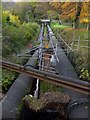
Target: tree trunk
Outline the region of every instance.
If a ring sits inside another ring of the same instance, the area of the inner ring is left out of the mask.
[[[80,15],[82,7],[82,2],[78,2],[77,5],[77,10],[75,20],[75,29],[79,28],[79,23]]]
[[[90,23],[88,23],[87,28],[87,30],[90,30]]]

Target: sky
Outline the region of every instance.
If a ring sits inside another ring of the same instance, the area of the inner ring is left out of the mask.
[[[38,2],[36,1],[40,2],[38,1],[44,2],[53,1],[51,0],[1,0],[4,2]],[[59,1],[60,1],[61,0],[59,0]]]
[[[2,0],[3,2],[22,2],[26,0]],[[27,0],[26,1],[27,1]]]
[[[60,1],[66,2],[70,1],[71,2],[79,2],[80,0],[2,0],[2,2],[49,2],[53,1],[57,2],[55,1],[62,2]],[[86,1],[89,2],[90,0],[86,0],[84,1]],[[84,0],[82,0],[80,1],[83,2]]]
[[[37,1],[35,2],[39,1],[46,2],[51,1],[53,0],[1,0],[4,2],[30,2]]]

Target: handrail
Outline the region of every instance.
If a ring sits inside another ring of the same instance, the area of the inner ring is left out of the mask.
[[[25,68],[23,65],[14,64],[9,62],[4,61],[0,61],[0,67],[2,64],[2,67],[7,69],[12,70],[19,73],[23,73],[35,78],[46,81],[47,82],[55,84],[59,86],[60,86],[71,89],[87,94],[90,94],[90,88],[89,90],[90,84],[89,82],[82,81],[78,79],[76,79],[65,77],[51,73],[46,72],[44,71],[40,71],[31,67],[30,66]]]

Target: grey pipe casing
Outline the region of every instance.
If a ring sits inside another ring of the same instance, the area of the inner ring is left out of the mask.
[[[24,74],[20,74],[11,87],[4,98],[3,99],[0,104],[0,108],[2,103],[2,120],[8,118],[13,118],[11,119],[15,118],[18,118],[19,116],[18,106],[22,103],[22,99],[26,94],[30,92],[31,87],[33,79],[33,78],[28,76]],[[36,67],[38,57],[38,53],[37,50],[34,54],[29,60],[26,65],[31,65],[35,67]]]
[[[60,46],[56,49],[58,49],[57,51],[57,55],[60,61],[61,62],[57,62],[57,67],[59,74],[65,77],[67,77],[74,78],[75,80],[73,81],[73,78],[72,81],[72,82],[76,82],[78,81],[80,85],[81,82],[81,84],[85,82],[84,81],[80,81],[80,80],[76,72],[75,71],[74,67],[73,66],[66,55],[61,47],[61,46],[58,42],[58,41],[54,35],[50,27],[48,26],[50,25],[47,25],[49,36],[51,42],[52,40],[54,47],[56,43]],[[64,92],[68,93],[71,97],[72,98],[70,102],[70,104],[73,104],[75,101],[79,101],[81,99],[87,99],[88,102],[89,100],[89,96],[76,91],[64,88]],[[69,117],[70,118],[82,118],[80,117],[84,118],[88,118],[88,111],[87,113],[88,109],[87,108],[86,113],[83,109],[81,112],[79,111],[80,109],[76,111],[72,111],[72,112]],[[87,83],[88,85],[88,82]]]

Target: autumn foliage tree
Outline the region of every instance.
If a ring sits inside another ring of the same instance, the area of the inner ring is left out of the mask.
[[[75,28],[79,28],[79,23],[87,23],[89,27],[90,21],[89,19],[90,15],[89,10],[90,6],[90,2],[84,2],[86,1],[82,2],[54,2],[51,4],[54,9],[58,11],[60,15],[59,19],[66,20],[68,20],[74,22],[74,26]]]

